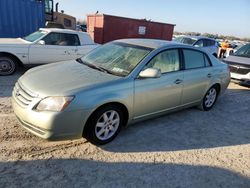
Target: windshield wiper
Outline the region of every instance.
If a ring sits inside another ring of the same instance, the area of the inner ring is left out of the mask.
[[[114,72],[110,70],[103,67],[88,63],[84,61],[83,62],[81,58],[77,58],[79,59],[76,59],[76,61],[89,67],[100,71],[103,72],[114,75],[118,76],[122,77],[120,76],[124,77],[125,75],[117,73],[118,72]]]
[[[82,61],[79,57],[79,59],[76,59],[76,61],[89,67],[95,69],[109,74],[121,76],[119,73],[119,75],[115,73],[114,72],[99,66]]]

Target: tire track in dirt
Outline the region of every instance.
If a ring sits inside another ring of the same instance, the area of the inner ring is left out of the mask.
[[[37,149],[31,149],[27,155],[30,157],[34,157],[44,155],[55,152],[59,150],[63,150],[82,145],[88,142],[89,141],[73,141],[73,142],[62,144],[60,144],[48,147]]]

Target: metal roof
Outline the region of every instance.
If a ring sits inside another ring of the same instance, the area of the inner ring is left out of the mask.
[[[116,40],[116,42],[122,42],[134,45],[145,46],[143,47],[154,48],[154,49],[159,48],[165,46],[175,46],[173,45],[183,46],[182,44],[178,44],[178,43],[172,41],[168,41],[155,39],[141,39],[137,38],[139,39],[124,39]]]

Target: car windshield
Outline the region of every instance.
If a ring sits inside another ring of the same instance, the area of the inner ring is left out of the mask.
[[[31,42],[33,42],[47,34],[47,32],[39,30],[40,31],[37,31],[23,38],[25,40]]]
[[[245,57],[250,58],[250,44],[246,44],[248,45],[243,46],[236,51],[233,55],[236,56]]]
[[[179,37],[174,40],[177,42],[179,42],[185,44],[192,45],[198,40],[194,38],[184,37]]]
[[[108,73],[120,76],[126,76],[131,73],[134,68],[139,64],[142,59],[154,49],[120,42],[113,42],[104,45],[94,50],[86,56],[84,56],[81,60],[81,62],[93,68],[95,68]]]

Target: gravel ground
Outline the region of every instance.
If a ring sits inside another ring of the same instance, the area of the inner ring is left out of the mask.
[[[26,70],[22,70],[13,76],[0,77],[0,187],[179,187],[195,187],[199,188],[222,187],[234,187],[250,188],[250,89],[231,83],[227,91],[218,101],[216,106],[210,112],[203,112],[193,108],[185,110],[147,121],[135,124],[123,130],[113,142],[107,145],[99,147],[93,145],[82,139],[69,141],[51,142],[41,139],[27,132],[21,127],[13,113],[10,102],[11,91],[16,80]]]

